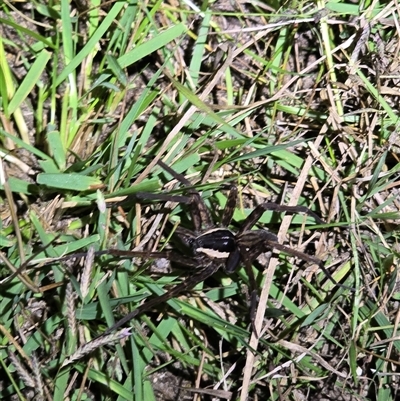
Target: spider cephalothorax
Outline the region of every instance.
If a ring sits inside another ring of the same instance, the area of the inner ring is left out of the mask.
[[[235,232],[229,229],[237,201],[238,192],[235,186],[230,187],[227,201],[219,227],[214,225],[210,213],[198,191],[192,188],[190,182],[182,175],[178,173],[159,160],[158,164],[186,187],[189,197],[185,197],[185,203],[189,203],[192,219],[193,231],[185,228],[178,227],[176,234],[189,249],[189,256],[174,250],[158,252],[143,252],[113,250],[108,252],[118,256],[129,257],[166,258],[171,261],[194,269],[192,274],[181,283],[171,288],[165,293],[144,303],[118,321],[103,334],[107,334],[122,326],[138,315],[192,288],[212,275],[222,266],[227,273],[232,273],[242,263],[250,272],[253,261],[261,254],[276,249],[319,266],[335,284],[339,285],[325,269],[320,259],[280,244],[276,235],[266,230],[253,230],[253,228],[265,211],[270,210],[279,212],[300,213],[305,213],[311,216],[320,224],[325,224],[315,213],[303,206],[286,206],[268,202],[258,205],[242,223]],[[141,200],[145,197],[141,195]]]

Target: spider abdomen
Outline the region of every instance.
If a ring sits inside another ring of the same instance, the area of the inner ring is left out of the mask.
[[[192,244],[192,248],[194,252],[198,254],[201,253],[207,256],[212,259],[227,259],[231,253],[237,251],[237,246],[234,234],[229,230],[225,228],[216,228],[208,231],[195,238]]]

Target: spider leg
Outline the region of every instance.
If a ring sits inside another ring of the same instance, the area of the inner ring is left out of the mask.
[[[123,205],[127,203],[130,203],[135,201],[139,203],[144,203],[149,202],[154,200],[161,201],[165,201],[181,203],[188,204],[191,202],[191,198],[187,196],[179,195],[174,195],[166,193],[167,194],[160,194],[145,192],[137,192],[137,193],[129,195],[124,199],[119,201],[113,201],[113,198],[106,200],[107,206],[110,207],[117,205]]]
[[[319,258],[309,255],[286,246],[277,242],[269,242],[268,247],[272,249],[272,248],[277,249],[284,252],[288,254],[299,258],[307,262],[317,264],[323,272],[334,285],[343,288],[347,289],[353,292],[356,290],[351,287],[338,283],[333,277],[330,273],[325,267],[323,263]]]
[[[169,166],[167,164],[160,160],[158,160],[157,163],[162,169],[166,171],[176,179],[182,183],[185,187],[191,188],[192,186],[192,184],[186,178],[183,174],[179,173],[174,170]]]
[[[326,224],[318,215],[306,207],[302,206],[291,206],[281,205],[271,202],[266,202],[257,206],[250,214],[243,223],[241,228],[238,234],[241,234],[251,229],[257,222],[261,217],[264,212],[269,210],[277,212],[300,213],[305,213],[312,217],[320,224]]]
[[[255,324],[255,319],[259,296],[258,295],[258,287],[255,278],[252,266],[252,262],[255,260],[258,255],[254,255],[250,252],[247,256],[244,264],[245,266],[247,275],[249,279],[249,285],[250,295],[249,299],[250,303],[250,320],[253,332],[258,334]]]
[[[203,226],[207,228],[211,227],[213,225],[210,213],[198,191],[196,189],[192,188],[192,184],[181,174],[176,172],[170,167],[159,159],[158,161],[159,166],[170,174],[176,179],[181,182],[184,186],[188,188],[188,192],[190,196],[191,200],[191,212],[193,224],[195,231],[200,232]]]
[[[238,242],[242,252],[251,254],[252,260],[258,257],[263,252],[275,249],[296,257],[310,263],[317,264],[332,283],[339,287],[354,291],[355,289],[339,283],[336,281],[325,267],[322,261],[316,257],[291,248],[279,243],[277,237],[273,234],[265,230],[254,230],[243,233],[238,238]]]
[[[199,283],[205,280],[216,272],[220,268],[221,264],[211,263],[203,269],[185,279],[182,283],[171,288],[164,294],[147,301],[131,312],[126,315],[109,328],[97,338],[107,335],[119,328],[137,316],[153,307],[166,302],[172,298],[176,297],[183,292],[190,290]]]
[[[273,242],[278,241],[278,239],[276,235],[265,230],[251,230],[237,236],[237,242],[240,250],[241,258],[245,266],[250,285],[250,320],[253,332],[258,335],[255,325],[255,319],[258,302],[258,288],[252,268],[253,262],[260,254],[266,251],[263,245],[266,239],[268,239]]]
[[[124,258],[133,258],[140,257],[138,258],[159,259],[167,259],[171,261],[187,267],[198,268],[198,262],[191,257],[176,253],[177,252],[166,250],[168,251],[158,251],[154,252],[144,251],[127,251],[115,249],[110,249],[112,250],[95,252],[96,256],[103,254],[107,254]]]
[[[97,251],[93,253],[96,256],[108,255],[115,256],[123,258],[138,258],[161,259],[167,259],[174,262],[187,267],[198,268],[198,262],[191,257],[182,255],[170,250],[164,251],[158,251],[154,252],[148,251],[134,251],[114,249],[110,249],[108,250]],[[52,263],[62,261],[69,260],[73,258],[79,258],[87,256],[87,252],[79,252],[57,258],[53,259],[47,263]]]
[[[230,190],[225,208],[224,209],[223,215],[221,221],[221,226],[224,227],[228,227],[232,219],[236,206],[237,201],[238,191],[236,186],[230,186],[229,189]]]

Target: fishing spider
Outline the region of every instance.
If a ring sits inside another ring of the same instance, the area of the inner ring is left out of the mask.
[[[158,165],[187,187],[188,197],[182,197],[190,206],[193,227],[193,231],[181,227],[177,228],[176,233],[188,249],[191,255],[187,256],[172,250],[156,252],[111,250],[98,252],[97,254],[111,253],[112,255],[124,257],[164,258],[184,266],[193,268],[195,272],[181,283],[171,288],[164,294],[146,301],[131,312],[126,315],[105,331],[102,335],[107,335],[127,323],[135,317],[157,305],[165,302],[192,288],[212,275],[222,267],[228,274],[234,272],[241,263],[250,271],[253,261],[261,254],[275,249],[309,262],[318,265],[335,285],[346,286],[337,283],[325,269],[321,260],[314,256],[309,255],[279,243],[276,235],[263,229],[256,230],[252,229],[266,210],[278,212],[305,213],[314,218],[317,223],[326,224],[315,213],[303,206],[287,206],[268,202],[258,205],[242,223],[236,233],[228,228],[231,222],[237,201],[238,192],[236,186],[230,186],[227,202],[222,215],[221,224],[217,227],[213,222],[210,213],[199,193],[183,175],[176,172],[163,162],[158,161]],[[141,199],[147,197],[142,194]]]

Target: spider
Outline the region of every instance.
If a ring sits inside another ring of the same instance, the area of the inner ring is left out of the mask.
[[[236,207],[238,192],[236,186],[230,186],[226,205],[222,214],[221,223],[218,227],[213,223],[210,212],[200,194],[183,175],[176,172],[162,161],[158,161],[158,165],[187,187],[188,197],[182,197],[184,203],[189,203],[193,227],[193,231],[181,227],[177,228],[176,233],[188,249],[191,256],[187,256],[174,250],[156,252],[111,250],[96,252],[97,255],[106,253],[123,257],[144,257],[152,259],[165,258],[172,262],[194,269],[194,273],[179,284],[171,288],[162,295],[146,301],[107,329],[101,336],[107,335],[124,325],[140,314],[179,295],[191,289],[211,276],[222,267],[229,274],[235,271],[243,263],[249,272],[253,262],[260,254],[275,249],[296,257],[310,263],[317,264],[334,284],[341,287],[350,288],[336,282],[317,257],[309,255],[279,243],[276,235],[264,229],[252,230],[265,211],[269,210],[277,212],[305,213],[312,217],[318,224],[325,224],[322,219],[306,207],[302,206],[287,206],[269,202],[258,205],[242,223],[236,232],[232,231],[229,227]],[[138,198],[143,199],[147,195],[141,194]],[[178,200],[178,196],[173,199]]]

